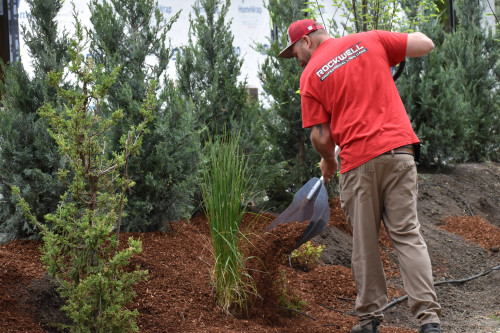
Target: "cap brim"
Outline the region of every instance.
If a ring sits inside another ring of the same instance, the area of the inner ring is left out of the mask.
[[[278,55],[278,57],[283,58],[292,58],[294,57],[292,52],[292,48],[294,44],[291,44],[281,51]]]

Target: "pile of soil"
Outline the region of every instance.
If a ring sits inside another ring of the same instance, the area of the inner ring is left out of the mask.
[[[160,232],[146,233],[123,233],[120,238],[123,244],[129,236],[142,239],[143,252],[133,259],[133,264],[149,271],[149,279],[136,286],[137,297],[131,307],[139,310],[138,324],[142,332],[346,332],[357,322],[353,312],[356,293],[350,266],[351,232],[336,197],[330,203],[330,218],[328,228],[313,241],[326,246],[319,263],[307,271],[290,267],[287,256],[307,223],[292,223],[273,229],[271,233],[262,232],[275,218],[272,214],[246,214],[243,225],[248,238],[245,248],[248,267],[258,291],[247,314],[225,312],[215,304],[211,280],[213,259],[208,224],[204,216],[199,215],[188,221],[179,221],[172,224],[175,232],[168,234]],[[464,164],[446,172],[421,171],[419,175],[419,218],[432,261],[436,282],[445,282],[436,288],[442,311],[443,332],[500,332],[500,271],[490,269],[500,264],[500,164]],[[62,303],[51,280],[47,276],[40,262],[39,241],[15,240],[0,246],[0,326],[3,332],[55,332],[50,323],[68,321],[58,309]],[[380,238],[380,250],[387,276],[390,299],[395,299],[405,295],[398,269],[396,256],[386,232],[382,230]],[[380,333],[416,332],[419,326],[411,317],[405,301],[387,309]],[[277,300],[283,294],[290,300],[302,300],[302,308],[292,309]],[[487,273],[464,282],[457,282],[483,273]]]

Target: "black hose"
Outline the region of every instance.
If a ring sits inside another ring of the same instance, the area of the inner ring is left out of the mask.
[[[403,61],[399,63],[396,73],[393,76],[393,80],[395,81],[399,78],[402,73],[405,66],[405,61]]]

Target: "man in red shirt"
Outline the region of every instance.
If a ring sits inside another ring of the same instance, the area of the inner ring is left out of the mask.
[[[336,143],[341,148],[340,189],[342,207],[353,231],[352,268],[357,290],[356,307],[359,324],[352,328],[352,332],[379,332],[379,326],[383,318],[383,310],[387,303],[387,286],[378,247],[379,230],[382,220],[396,249],[405,288],[408,295],[410,310],[421,325],[420,333],[440,333],[439,318],[441,310],[434,291],[431,264],[426,245],[420,233],[420,226],[417,216],[417,176],[413,146],[419,143],[393,80],[390,68],[408,57],[424,56],[434,48],[433,42],[422,33],[396,33],[376,30],[335,38],[330,37],[321,25],[313,20],[300,20],[291,24],[288,30],[288,45],[278,56],[285,58],[297,58],[304,69],[300,81],[303,128],[311,128],[311,141],[315,149],[321,156],[320,168],[325,181],[329,181],[337,172],[338,163],[334,153]]]

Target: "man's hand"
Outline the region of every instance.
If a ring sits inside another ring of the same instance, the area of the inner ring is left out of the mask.
[[[328,183],[336,174],[338,169],[338,162],[336,158],[332,160],[327,160],[323,157],[320,162],[320,170],[321,170],[324,181],[324,182]]]

